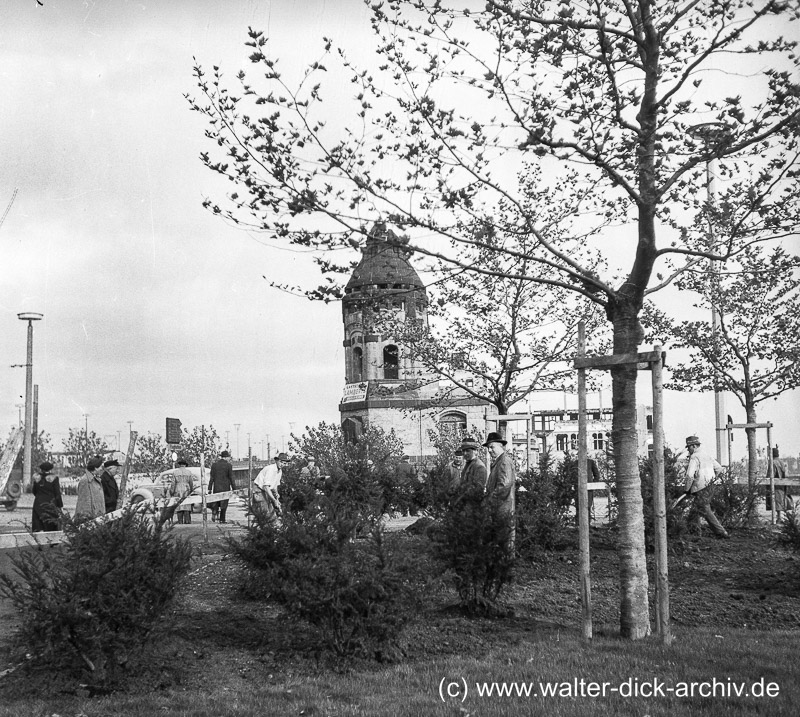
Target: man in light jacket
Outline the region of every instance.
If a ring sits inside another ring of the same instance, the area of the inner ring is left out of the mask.
[[[711,501],[713,494],[713,481],[717,474],[723,470],[720,464],[712,457],[700,448],[700,439],[693,435],[686,438],[686,447],[690,457],[686,473],[685,490],[689,499],[693,499],[697,508],[703,515],[715,534],[721,538],[729,538],[728,533],[721,524],[711,508]]]
[[[278,495],[282,474],[283,467],[289,463],[289,456],[281,451],[275,458],[273,463],[266,466],[260,471],[253,483],[253,509],[266,523],[278,527],[283,510]]]
[[[75,521],[81,521],[97,518],[105,514],[105,497],[102,485],[100,469],[103,463],[102,459],[97,456],[88,460],[85,474],[79,481],[77,487],[77,501],[75,511]]]

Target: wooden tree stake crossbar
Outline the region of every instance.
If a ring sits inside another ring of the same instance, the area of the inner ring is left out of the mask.
[[[638,370],[651,370],[653,398],[653,453],[652,462],[656,560],[656,629],[665,645],[671,644],[672,640],[670,625],[666,520],[666,505],[664,463],[663,404],[663,386],[662,371],[666,355],[659,346],[648,352],[588,357],[584,355],[585,347],[585,323],[580,321],[578,331],[578,354],[574,360],[574,367],[578,372],[578,398],[579,402],[578,423],[578,497],[577,504],[579,535],[579,565],[582,606],[583,637],[586,641],[592,638],[592,617],[589,542],[589,523],[587,505],[589,485],[588,481],[586,397],[585,374],[587,369],[609,370],[634,364]]]
[[[630,364],[637,364],[637,368],[641,370],[650,370],[655,362],[659,362],[663,365],[664,357],[666,356],[665,352],[655,351],[632,354],[626,354],[599,356],[577,356],[574,360],[573,368],[580,369],[610,369]]]

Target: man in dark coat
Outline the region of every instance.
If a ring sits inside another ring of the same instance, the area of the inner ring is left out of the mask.
[[[515,540],[515,494],[516,472],[512,456],[505,449],[507,442],[499,433],[490,432],[484,445],[488,448],[491,456],[491,468],[487,483],[485,500],[490,511],[497,531],[497,539],[500,543],[504,544],[509,556],[513,556]]]
[[[104,496],[105,508],[105,512],[109,513],[116,510],[119,496],[119,489],[116,478],[121,466],[116,459],[106,461],[103,465],[104,469],[100,477]]]
[[[208,493],[216,493],[235,490],[230,454],[227,450],[221,452],[219,459],[212,464],[210,471],[210,479],[208,485]],[[216,522],[219,517],[219,523],[226,523],[226,512],[229,501],[225,500],[209,503],[212,513],[212,522]]]
[[[482,460],[478,457],[479,445],[477,441],[468,437],[464,437],[460,448],[465,461],[458,484],[451,487],[451,507],[456,508],[469,506],[476,507],[482,502],[487,480],[487,469]]]

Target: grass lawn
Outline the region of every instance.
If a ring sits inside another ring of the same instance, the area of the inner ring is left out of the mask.
[[[588,645],[580,641],[575,554],[570,549],[522,567],[506,602],[514,614],[504,618],[467,618],[451,609],[453,594],[444,587],[425,596],[424,608],[406,633],[404,661],[387,665],[365,662],[340,663],[322,648],[319,639],[310,629],[288,623],[277,606],[241,599],[236,586],[244,568],[220,542],[200,554],[177,607],[175,627],[156,644],[149,669],[120,693],[93,696],[53,675],[29,675],[19,671],[0,681],[0,715],[48,716],[179,715],[211,717],[248,715],[425,716],[539,715],[570,716],[619,715],[632,716],[800,715],[798,640],[800,636],[800,572],[797,558],[774,547],[765,533],[752,530],[723,542],[704,537],[671,556],[671,600],[675,643],[664,649],[656,636],[634,643],[616,638],[617,590],[616,560],[610,536],[593,535],[593,588],[596,638]],[[410,551],[424,564],[425,537],[397,535],[397,548]],[[544,682],[557,694],[544,696]]]

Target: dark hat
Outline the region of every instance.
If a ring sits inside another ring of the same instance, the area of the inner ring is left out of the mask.
[[[230,457],[230,452],[226,450],[224,450],[220,453],[220,457],[222,458],[226,458]]]
[[[96,456],[87,461],[87,470],[92,471],[97,469],[102,466],[103,462],[101,458]]]
[[[117,467],[121,467],[120,463],[115,459],[114,459],[106,461],[103,465],[103,467],[106,468],[115,466]]]
[[[498,432],[490,432],[487,437],[483,445],[486,447],[493,442],[498,442],[505,446],[508,443]]]
[[[697,436],[693,435],[686,437],[686,445],[687,447],[692,445],[699,446],[700,444],[700,440]]]
[[[461,448],[459,448],[455,450],[454,455],[457,456],[463,456],[463,449]]]
[[[480,446],[476,439],[469,437],[463,437],[460,449],[461,451],[470,449],[471,450],[477,450]]]
[[[179,458],[176,462],[177,467],[178,466],[188,466],[188,462],[183,458]]]
[[[276,462],[278,460],[289,462],[289,457],[286,453],[282,452],[275,457]]]
[[[45,461],[39,465],[39,469],[42,474],[48,473],[53,470],[54,466],[51,462]]]

